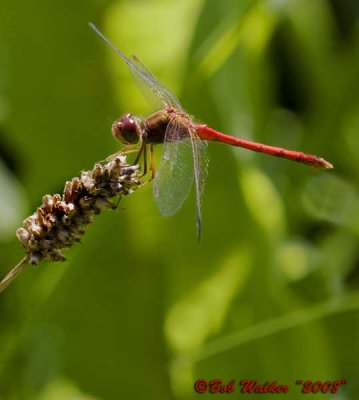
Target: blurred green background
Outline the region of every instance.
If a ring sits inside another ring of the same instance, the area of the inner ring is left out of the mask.
[[[200,244],[196,242],[194,193],[178,214],[170,218],[162,217],[154,205],[150,184],[122,201],[119,211],[102,213],[87,231],[81,244],[66,252],[69,261],[57,264],[43,263],[24,272],[0,297],[0,399],[56,400],[61,399],[177,399],[212,398],[216,395],[194,393],[193,384],[198,379],[277,381],[290,387],[289,399],[316,398],[357,399],[359,394],[358,369],[359,341],[359,259],[358,248],[359,222],[359,4],[357,0],[226,0],[50,1],[3,0],[0,4],[0,275],[4,275],[24,254],[14,234],[24,218],[34,212],[45,193],[61,193],[64,182],[120,148],[110,135],[111,122],[125,112],[147,115],[151,111],[124,64],[87,26],[91,20],[126,54],[136,54],[180,98],[185,108],[206,124],[233,135],[323,156],[335,165],[334,171],[320,171],[283,160],[217,144],[210,144],[210,170],[203,211],[203,235]],[[347,382],[336,395],[302,395],[295,380],[332,381],[345,378]],[[239,389],[228,397],[240,398]]]

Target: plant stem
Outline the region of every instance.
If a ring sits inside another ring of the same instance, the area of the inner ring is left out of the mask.
[[[24,256],[20,261],[2,280],[0,283],[0,293],[4,291],[11,283],[23,270],[29,264],[28,260],[29,262],[28,256]]]

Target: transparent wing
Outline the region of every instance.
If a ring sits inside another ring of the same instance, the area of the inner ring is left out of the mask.
[[[157,79],[151,72],[137,57],[133,56],[129,59],[106,38],[98,29],[93,23],[89,23],[89,25],[105,42],[105,43],[115,51],[127,65],[133,73],[139,77],[151,90],[154,94],[158,96],[164,104],[172,105],[181,110],[181,106],[179,100],[160,82]],[[135,82],[140,82],[137,78]]]
[[[175,118],[168,125],[166,131],[162,158],[158,169],[155,176],[153,189],[155,201],[161,213],[166,216],[170,216],[176,213],[180,209],[190,192],[193,181],[194,175],[192,145],[188,132],[184,132],[184,128],[177,123]]]
[[[202,217],[201,211],[204,189],[208,171],[207,142],[200,140],[196,134],[194,129],[188,128],[174,119],[169,124],[166,131],[163,156],[158,170],[155,177],[154,188],[154,196],[156,204],[163,215],[170,216],[177,212],[181,207],[188,196],[194,179],[195,180],[197,215],[197,230],[198,238],[200,238]]]
[[[208,146],[207,141],[200,140],[195,131],[192,127],[191,137],[193,157],[194,171],[196,194],[197,228],[197,238],[199,241],[201,236],[202,218],[202,205],[204,196],[204,192],[206,184],[208,173],[208,167],[209,163],[208,154]]]
[[[164,104],[162,99],[156,95],[149,85],[138,74],[131,69],[131,74],[133,79],[136,83],[139,88],[147,101],[150,105],[153,111],[154,110],[158,110],[162,108]]]
[[[143,87],[143,83],[161,100],[163,104],[171,105],[178,109],[182,109],[180,102],[171,92],[167,89],[137,57],[133,55],[130,59],[131,65],[135,65],[136,69],[134,69],[129,65],[133,74],[134,78],[136,82],[147,98],[146,91]]]

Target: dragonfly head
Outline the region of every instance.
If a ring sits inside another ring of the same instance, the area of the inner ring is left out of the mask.
[[[124,114],[121,118],[112,125],[112,133],[115,138],[122,143],[127,144],[136,144],[140,140],[141,134],[141,130],[135,118],[133,118],[132,114]]]

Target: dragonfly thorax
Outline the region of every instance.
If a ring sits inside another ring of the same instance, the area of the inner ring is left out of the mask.
[[[122,143],[127,144],[136,144],[140,140],[141,134],[141,130],[135,118],[133,118],[132,114],[124,114],[121,118],[112,125],[112,133],[115,138]]]

